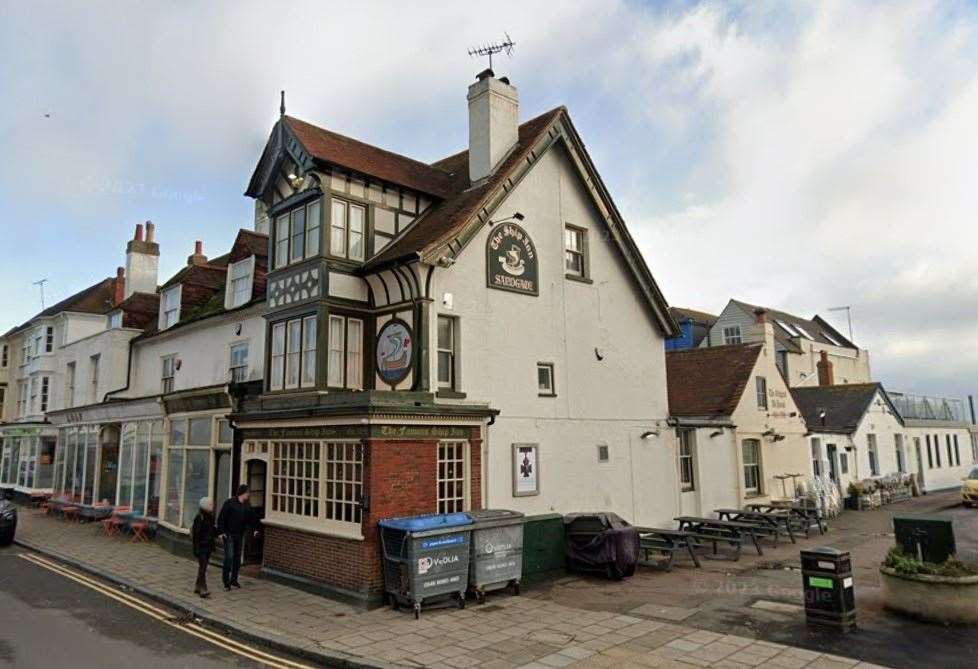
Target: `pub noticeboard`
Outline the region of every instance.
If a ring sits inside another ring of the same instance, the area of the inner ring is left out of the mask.
[[[497,225],[491,230],[488,237],[486,250],[487,262],[487,287],[535,296],[539,295],[538,278],[538,258],[535,246],[528,234],[518,225],[503,222]]]

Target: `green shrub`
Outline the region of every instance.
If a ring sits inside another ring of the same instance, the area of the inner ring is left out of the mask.
[[[953,556],[942,564],[934,564],[920,561],[914,556],[906,554],[898,547],[892,547],[888,553],[883,563],[887,567],[892,569],[899,574],[912,576],[920,574],[950,577],[957,577],[978,575],[978,568],[962,562]]]

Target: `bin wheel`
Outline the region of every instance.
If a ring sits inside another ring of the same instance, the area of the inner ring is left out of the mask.
[[[520,591],[521,585],[519,581],[517,581],[513,583],[513,591],[515,596],[519,596],[520,595]]]
[[[421,607],[420,603],[415,603],[413,609],[414,607],[414,615],[416,620],[419,620],[420,617]]]
[[[391,607],[393,611],[398,611],[400,607],[399,603],[396,597],[391,597],[390,601]]]
[[[486,599],[486,592],[479,590],[475,590],[475,595],[477,603],[481,604],[485,603]]]
[[[458,609],[464,609],[466,604],[465,597],[464,593],[459,593],[457,596],[457,605]]]

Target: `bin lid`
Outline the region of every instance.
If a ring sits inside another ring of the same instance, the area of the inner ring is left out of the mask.
[[[431,514],[407,517],[384,519],[379,521],[379,526],[411,532],[419,532],[457,526],[472,525],[473,519],[466,513],[450,513],[448,514]]]
[[[524,514],[520,512],[506,509],[485,509],[481,510],[467,512],[475,522],[484,521],[503,520],[523,518]]]
[[[818,558],[840,558],[849,556],[849,552],[840,550],[833,547],[824,546],[799,551],[802,557],[811,556]]]

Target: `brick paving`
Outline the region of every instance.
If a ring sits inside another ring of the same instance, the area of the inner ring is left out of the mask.
[[[21,513],[17,539],[24,544],[85,565],[194,611],[200,617],[228,625],[242,633],[304,650],[355,659],[368,664],[454,669],[523,667],[529,669],[628,667],[715,667],[733,669],[751,667],[787,669],[871,669],[877,665],[780,644],[692,628],[664,620],[607,611],[588,610],[550,601],[544,592],[531,590],[518,598],[501,594],[482,606],[424,611],[417,622],[412,615],[383,608],[366,611],[277,583],[242,575],[242,589],[226,593],[221,589],[218,569],[211,570],[212,599],[201,600],[191,593],[197,565],[190,560],[174,556],[153,543],[133,545],[124,539],[102,537],[95,525],[64,523],[25,509]]]

